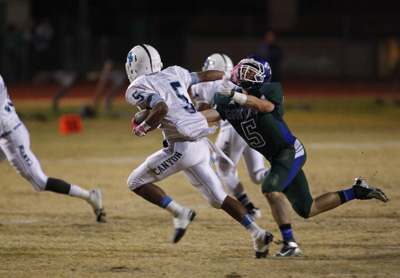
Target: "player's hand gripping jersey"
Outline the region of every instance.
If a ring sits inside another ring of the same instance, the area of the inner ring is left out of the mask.
[[[138,106],[142,109],[151,108],[159,101],[165,101],[168,106],[169,110],[159,126],[163,133],[165,139],[169,141],[184,140],[193,141],[199,138],[205,137],[215,132],[217,127],[209,127],[205,118],[195,108],[188,95],[187,90],[191,85],[197,83],[195,74],[191,73],[182,67],[176,66],[171,66],[164,70],[155,74],[141,76],[133,81],[128,88],[126,94],[126,99],[130,104]]]
[[[200,83],[192,86],[191,89],[192,98],[197,102],[195,103],[205,103],[211,107],[212,107],[215,94],[218,92],[222,82],[222,80],[215,80],[217,81],[206,82]],[[220,120],[218,123],[221,128],[230,126],[229,122],[227,121]],[[232,88],[237,87],[231,82],[229,82],[229,84]]]

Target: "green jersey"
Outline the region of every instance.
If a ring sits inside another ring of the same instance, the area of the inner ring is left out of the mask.
[[[287,197],[295,211],[301,216],[307,218],[310,212],[313,200],[309,190],[308,182],[302,168],[306,160],[306,152],[300,141],[292,135],[287,125],[283,119],[284,111],[282,107],[284,97],[281,85],[280,83],[269,83],[256,87],[248,93],[260,99],[265,99],[271,102],[275,105],[275,109],[269,113],[262,113],[239,104],[224,96],[216,94],[214,100],[214,105],[223,119],[228,120],[235,129],[246,142],[251,147],[258,151],[270,162],[271,166],[269,173],[264,178],[261,188],[263,193],[276,192],[283,192]]]
[[[270,161],[281,149],[288,148],[292,148],[296,139],[291,133],[287,125],[283,119],[284,111],[282,107],[284,98],[281,84],[274,82],[259,86],[253,90],[249,90],[249,94],[261,99],[265,99],[275,104],[275,109],[269,113],[262,113],[239,104],[230,99],[219,94],[215,94],[214,105],[221,116],[223,120],[228,120],[235,129],[246,142],[249,146],[260,152],[264,157]]]

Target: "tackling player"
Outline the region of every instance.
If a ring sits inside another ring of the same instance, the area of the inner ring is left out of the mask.
[[[137,136],[144,136],[156,126],[161,129],[166,143],[164,148],[151,155],[136,169],[129,176],[127,183],[129,189],[149,202],[159,206],[172,214],[175,231],[172,242],[176,243],[181,239],[190,223],[196,215],[191,209],[180,205],[169,196],[159,187],[155,183],[183,170],[191,184],[197,188],[212,207],[223,210],[248,230],[253,240],[255,252],[255,258],[261,258],[266,256],[268,252],[268,247],[273,237],[270,233],[258,227],[252,218],[241,204],[226,193],[216,173],[210,163],[210,147],[221,155],[225,155],[206,137],[215,132],[216,127],[210,128],[205,118],[195,108],[191,101],[187,89],[198,82],[212,81],[223,78],[224,72],[220,71],[205,71],[197,73],[191,73],[180,66],[172,66],[162,70],[162,64],[160,56],[155,48],[145,43],[132,48],[127,57],[126,68],[128,77],[131,82],[126,92],[126,98],[127,102],[142,109],[151,109],[150,113],[144,121],[138,125],[133,120],[133,133]]]
[[[315,198],[311,196],[307,179],[302,168],[306,161],[306,151],[302,143],[292,134],[283,117],[283,91],[280,83],[270,82],[271,74],[271,68],[265,60],[257,56],[249,56],[239,62],[232,72],[232,81],[236,84],[241,86],[241,90],[232,89],[228,82],[228,78],[224,78],[220,89],[220,93],[215,100],[216,109],[210,109],[202,112],[209,122],[223,119],[229,121],[247,144],[262,154],[270,162],[271,167],[262,184],[262,191],[271,208],[273,216],[280,230],[285,246],[274,256],[297,256],[302,253],[294,239],[290,219],[290,210],[281,193],[285,195],[298,215],[304,218],[308,218],[337,207],[354,199],[362,200],[374,198],[386,203],[388,199],[382,191],[369,185],[360,177],[355,179],[353,186],[347,189],[336,192],[325,193]]]
[[[216,146],[222,150],[233,162],[236,167],[242,155],[248,173],[251,180],[257,184],[261,183],[269,169],[265,167],[264,158],[260,153],[249,147],[243,139],[239,135],[228,121],[219,121],[220,130],[216,142]],[[250,215],[256,218],[261,217],[261,211],[252,203],[247,195],[242,183],[238,178],[235,172],[235,167],[229,164],[225,159],[220,156],[216,155],[216,168],[219,176],[222,182],[232,195],[239,201],[240,201]],[[204,82],[191,86],[191,93],[192,97],[196,102],[196,109],[199,111],[210,109],[215,95],[220,87],[222,80],[218,80],[211,82]],[[226,54],[214,53],[207,58],[202,69],[203,71],[210,70],[230,71],[234,68],[231,60]],[[230,82],[229,84],[234,88],[234,84]]]
[[[26,179],[37,191],[50,191],[68,195],[86,200],[92,207],[96,216],[96,220],[100,222],[105,222],[105,213],[103,209],[101,189],[96,189],[88,191],[74,184],[70,184],[62,180],[46,176],[42,170],[39,162],[30,149],[30,136],[28,130],[19,118],[9,97],[6,86],[0,74],[0,163],[7,158],[11,165],[19,175]]]

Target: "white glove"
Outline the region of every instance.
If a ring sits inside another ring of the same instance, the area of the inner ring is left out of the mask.
[[[223,78],[227,79],[229,82],[231,79],[232,75],[231,71],[225,71],[224,74]]]
[[[225,96],[226,97],[230,98],[240,105],[244,105],[246,103],[247,99],[247,95],[237,92],[229,86],[229,80],[225,78],[227,77],[224,74],[224,76],[222,79],[222,83],[219,88],[219,93]]]
[[[219,88],[219,91],[218,91],[220,94],[230,98],[234,95],[235,91],[235,90],[230,87],[229,84],[229,80],[225,74],[222,79],[222,82]]]

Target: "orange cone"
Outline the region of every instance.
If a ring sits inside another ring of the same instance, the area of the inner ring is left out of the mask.
[[[59,133],[64,134],[79,133],[83,131],[82,121],[80,115],[78,114],[69,114],[65,115],[62,115],[59,119]]]

